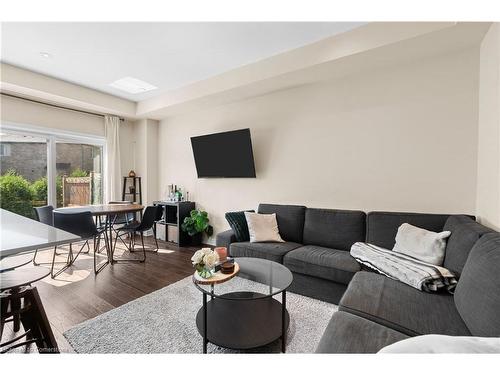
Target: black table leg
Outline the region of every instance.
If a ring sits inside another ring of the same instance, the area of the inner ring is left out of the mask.
[[[204,313],[203,320],[204,321],[203,328],[203,353],[206,354],[207,352],[207,346],[208,342],[207,335],[207,296],[205,293],[201,293],[203,294],[203,315]]]
[[[115,263],[114,258],[113,238],[112,235],[113,231],[112,220],[111,215],[106,215],[106,225],[110,226],[109,227],[109,236],[108,240],[109,246],[109,253],[108,258],[111,264]]]
[[[282,294],[282,335],[281,339],[282,345],[281,350],[284,354],[286,350],[286,291],[283,291]]]

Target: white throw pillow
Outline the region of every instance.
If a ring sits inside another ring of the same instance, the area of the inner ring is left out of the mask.
[[[396,242],[394,246],[393,251],[402,253],[428,263],[440,266],[443,264],[445,254],[447,238],[451,235],[451,231],[445,231],[438,233],[430,231],[405,223],[398,228],[398,231],[396,237]]]
[[[284,242],[280,235],[276,218],[276,214],[261,214],[249,212],[245,212],[245,216],[247,221],[248,228],[250,236],[250,242]]]
[[[473,337],[467,336],[463,337],[440,335],[429,335],[417,336],[400,341],[385,347],[378,352],[381,353],[500,353],[500,338],[493,337],[489,338],[481,337]]]

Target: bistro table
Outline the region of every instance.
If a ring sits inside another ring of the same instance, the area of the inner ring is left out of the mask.
[[[108,259],[106,263],[100,268],[102,269],[108,264],[112,264],[122,262],[139,262],[139,259],[114,259],[113,236],[112,237],[113,229],[113,224],[117,215],[123,214],[140,212],[142,216],[142,212],[144,206],[138,204],[125,203],[121,204],[104,204],[80,206],[74,206],[54,209],[54,212],[65,213],[74,213],[89,212],[96,217],[105,216],[105,228],[109,232],[106,237],[106,248]]]
[[[12,319],[16,332],[20,321],[22,322],[26,332],[25,334],[1,345],[2,352],[6,346],[11,344],[15,347],[31,342],[35,342],[41,352],[47,352],[58,353],[58,348],[36,287],[31,284],[47,276],[50,272],[45,268],[23,269],[11,269],[22,264],[10,257],[22,253],[33,252],[37,249],[51,247],[79,241],[80,237],[73,234],[5,210],[0,208],[0,259],[2,259],[2,266],[6,265],[4,272],[0,273],[1,293],[1,313],[2,329],[4,323]],[[13,343],[26,336],[29,341],[21,343]]]

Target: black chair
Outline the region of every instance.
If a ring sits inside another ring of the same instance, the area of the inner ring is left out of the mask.
[[[161,211],[161,207],[157,206],[147,206],[142,217],[141,222],[134,222],[127,224],[122,227],[118,229],[118,233],[124,232],[130,234],[130,239],[129,244],[127,248],[130,252],[134,252],[135,248],[135,234],[139,231],[141,239],[143,253],[143,257],[139,262],[144,262],[146,258],[146,249],[144,243],[144,232],[152,229],[159,215],[158,211],[162,212]],[[113,247],[113,254],[116,247],[118,237],[116,237]],[[158,249],[158,244],[157,247],[155,251],[159,250]],[[155,238],[156,243],[157,245],[156,236]]]
[[[118,214],[113,218],[112,223],[114,225],[121,225],[128,224],[134,221],[135,221],[135,213],[126,213],[122,214]],[[132,202],[130,201],[111,201],[107,204],[132,204]]]
[[[109,259],[97,269],[97,261],[96,257],[100,244],[101,235],[105,235],[105,241],[107,244],[106,232],[105,228],[98,228],[93,219],[91,212],[85,211],[86,212],[72,213],[68,213],[54,212],[54,226],[59,229],[66,231],[81,237],[85,242],[75,256],[73,254],[71,242],[70,247],[71,260],[68,266],[73,264],[86,245],[88,246],[88,241],[93,239],[94,255],[94,270],[95,274],[102,270],[108,263]],[[51,273],[52,279],[63,271],[62,270],[58,271],[54,276],[52,268]],[[66,266],[63,270],[67,268]]]
[[[33,208],[36,220],[42,223],[47,225],[54,226],[53,210],[53,206],[47,205],[48,206],[35,207]],[[38,266],[44,264],[52,264],[53,268],[53,262],[44,262],[40,263],[36,262],[36,258],[38,251],[36,248],[33,258],[33,265]],[[68,264],[70,260],[70,256],[68,252],[68,258],[66,262],[54,262],[57,264],[64,264],[64,263]],[[62,255],[59,253],[57,253],[57,245],[54,249],[55,255]]]

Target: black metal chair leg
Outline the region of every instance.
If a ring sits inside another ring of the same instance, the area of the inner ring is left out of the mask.
[[[74,257],[73,252],[72,254],[72,259],[70,265],[74,264],[74,263],[78,257],[82,252],[85,246],[87,246],[88,250],[84,253],[88,254],[90,250],[89,240],[86,240],[83,245],[82,245],[80,249]],[[70,245],[70,250],[71,248],[71,243]]]
[[[36,258],[38,250],[39,249],[36,249],[34,255],[33,260],[33,264],[36,266],[40,265],[40,264],[36,262]]]
[[[156,223],[153,226],[152,231],[153,229],[153,236],[155,241],[156,247],[156,249],[152,251],[157,252],[158,252],[159,248],[158,242],[157,240]]]
[[[146,259],[146,252],[144,244],[143,233],[144,232],[140,232],[142,246],[143,252],[143,260],[140,262],[144,262]]]
[[[158,252],[159,248],[158,242],[156,237],[156,233],[155,236],[155,240],[156,248],[156,252]]]
[[[57,246],[55,246],[54,249],[52,262],[51,269],[51,275],[53,278],[54,263],[55,265],[56,250]]]
[[[135,232],[131,232],[130,234],[131,238],[131,244],[132,244],[130,248],[129,247],[129,252],[134,252],[135,250],[135,238],[136,234]]]
[[[94,272],[96,276],[103,268],[104,268],[110,263],[109,254],[109,252],[107,252],[108,256],[108,260],[102,264],[98,269],[97,266],[97,255],[99,252],[101,235],[97,235],[99,236],[94,237],[93,242],[94,240]]]
[[[37,266],[44,265],[50,264],[48,265],[50,265],[54,262],[36,262],[36,257],[39,249],[36,249],[34,254],[33,261],[33,265]],[[55,262],[55,264],[62,264],[67,262]],[[62,255],[62,253],[57,253],[57,251],[55,251],[55,255]]]
[[[72,256],[71,243],[70,246],[70,250],[68,253],[67,261],[65,263],[67,264],[64,266],[55,273],[54,272],[54,268],[56,252],[57,246],[54,247],[53,259],[51,267],[51,271],[50,274],[52,279],[53,279],[59,275],[67,269],[71,264],[70,260]]]

